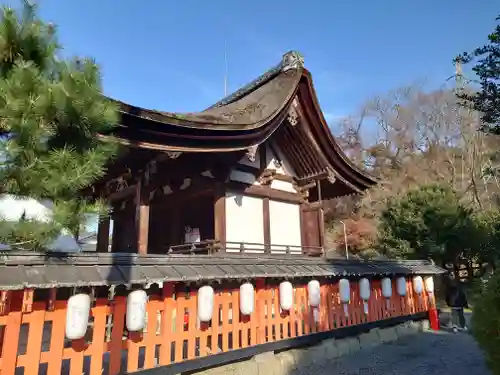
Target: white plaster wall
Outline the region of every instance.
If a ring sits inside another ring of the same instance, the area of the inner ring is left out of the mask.
[[[227,251],[239,252],[239,243],[251,243],[264,244],[263,202],[261,198],[246,196],[242,194],[232,193],[226,193],[226,231]],[[247,245],[255,250],[248,250],[245,252],[263,252],[263,245],[259,246],[253,245]],[[238,244],[228,244],[234,242]]]
[[[271,183],[271,188],[273,189],[290,192],[295,193],[297,192],[293,185],[293,183],[286,181],[277,180],[273,180]]]
[[[272,245],[281,245],[279,246],[271,246],[271,252],[279,253],[283,253],[285,252],[287,244],[290,248],[291,253],[301,254],[301,244],[300,207],[298,204],[288,203],[271,200],[270,203],[270,237]]]

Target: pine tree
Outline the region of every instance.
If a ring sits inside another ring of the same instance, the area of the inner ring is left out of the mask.
[[[90,59],[62,60],[58,54],[60,47],[57,41],[55,27],[40,20],[35,6],[25,2],[20,12],[5,6],[0,23],[0,193],[39,199],[47,199],[53,202],[53,214],[50,221],[44,222],[22,217],[16,222],[0,221],[0,242],[16,248],[41,250],[55,238],[64,228],[76,236],[90,213],[103,210],[102,205],[88,200],[79,192],[105,173],[105,163],[117,153],[116,143],[100,141],[98,134],[109,131],[117,122],[117,110],[114,104],[102,95],[102,89],[98,66]]]
[[[500,134],[500,16],[496,18],[498,23],[492,33],[488,35],[488,44],[475,49],[472,53],[464,53],[455,59],[465,63],[473,63],[474,65],[472,69],[479,79],[480,84],[480,88],[476,93],[470,94],[464,91],[458,94],[459,98],[463,100],[463,104],[476,110],[482,114],[482,120],[485,124],[483,130],[494,134]]]

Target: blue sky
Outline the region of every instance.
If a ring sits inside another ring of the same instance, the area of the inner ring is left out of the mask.
[[[329,119],[353,113],[367,97],[423,78],[431,85],[440,86],[454,71],[452,59],[456,54],[482,44],[495,25],[495,17],[500,11],[498,0],[431,0],[409,1],[384,0],[374,1],[330,1],[264,0],[242,1],[200,0],[172,1],[92,0],[80,1],[38,0],[42,17],[58,25],[60,40],[68,55],[92,56],[102,66],[105,94],[138,106],[169,111],[196,111],[206,108],[224,95],[224,50],[226,45],[228,64],[228,90],[233,91],[275,65],[286,50],[298,50],[304,55],[306,66],[312,73],[323,110]]]

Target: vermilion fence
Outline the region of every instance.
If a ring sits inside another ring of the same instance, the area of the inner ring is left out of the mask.
[[[116,374],[161,366],[247,347],[339,328],[428,311],[429,296],[415,294],[410,280],[407,281],[407,294],[404,298],[397,295],[395,282],[393,280],[393,294],[388,302],[382,295],[380,281],[372,280],[368,314],[364,312],[357,282],[351,282],[351,296],[347,317],[339,297],[338,284],[330,279],[322,280],[320,306],[316,309],[309,307],[306,282],[294,283],[294,307],[288,312],[281,311],[278,296],[279,292],[278,283],[263,279],[254,280],[255,290],[255,310],[250,316],[241,316],[239,308],[239,286],[231,284],[221,284],[215,287],[215,298],[213,319],[209,324],[199,324],[197,317],[197,287],[179,283],[164,283],[160,293],[150,295],[147,306],[148,322],[144,333],[127,333],[125,328],[126,296],[95,299],[91,312],[88,335],[85,339],[69,342],[65,339],[66,301],[55,299],[55,292],[44,301],[33,301],[34,290],[1,292],[0,307],[0,325],[1,351],[0,367],[2,375],[12,375],[24,367],[24,375],[46,374],[57,375],[67,373],[73,375],[89,374],[93,375]]]

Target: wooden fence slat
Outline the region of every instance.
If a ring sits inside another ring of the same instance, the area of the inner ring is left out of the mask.
[[[147,327],[147,331],[144,335],[145,352],[144,361],[144,369],[152,368],[156,366],[155,358],[156,340],[156,332],[158,308],[159,301],[155,299],[150,299],[147,306],[148,318]]]
[[[316,333],[317,331],[317,326],[314,315],[314,309],[310,306],[309,302],[310,298],[309,293],[307,286],[305,288],[306,291],[305,296],[305,307],[308,312],[308,320],[310,328],[310,332],[312,333]]]
[[[254,294],[254,310],[249,318],[251,327],[250,340],[251,345],[253,346],[258,344],[258,321],[259,323],[258,313],[256,310],[258,306],[258,304],[256,300],[257,296],[255,292]],[[239,312],[239,301],[238,299],[238,314]]]
[[[382,295],[381,291],[376,284],[375,287],[374,292],[376,296],[377,320],[382,320],[386,318],[386,306],[387,304]]]
[[[22,312],[17,309],[16,310],[10,311],[8,315],[7,324],[5,330],[5,337],[4,339],[7,344],[3,346],[2,357],[2,375],[10,375],[15,373],[16,366],[20,333],[22,317]]]
[[[70,359],[70,375],[81,375],[83,372],[84,356],[84,352],[86,345],[85,339],[83,338],[81,339],[72,341],[71,344],[72,351],[69,357]]]
[[[273,314],[272,319],[272,328],[274,333],[272,341],[277,341],[281,339],[281,309],[279,301],[279,288],[274,285],[271,291],[272,299],[272,310]]]
[[[54,304],[54,310],[52,313],[52,324],[50,346],[48,362],[48,368],[47,375],[60,375],[62,365],[65,336],[66,314],[67,301],[56,301]]]
[[[196,348],[196,340],[198,331],[197,326],[197,290],[190,290],[190,297],[188,303],[188,318],[189,316],[188,325],[188,339],[187,343],[188,347],[187,352],[187,360],[195,358]]]
[[[356,292],[357,283],[351,283],[350,290],[351,296],[350,294],[349,309],[348,321],[347,325],[350,326],[356,324],[356,315],[357,311],[356,307],[358,300],[357,302],[356,296],[357,290]]]
[[[131,372],[139,370],[139,361],[140,345],[142,342],[142,337],[143,333],[139,332],[129,332],[127,343],[127,372]]]
[[[212,321],[211,332],[211,343],[210,347],[211,353],[209,354],[217,354],[219,351],[219,343],[220,323],[221,325],[220,319],[221,315],[221,292],[216,292],[214,299],[214,309]]]
[[[266,303],[265,302],[265,279],[256,279],[256,298],[257,300],[256,307],[258,318],[258,322],[257,339],[259,344],[262,344],[266,342],[265,333],[265,327],[266,323],[265,310]]]
[[[243,316],[238,320],[240,321],[241,329],[242,342],[244,342],[246,347],[250,346],[251,334],[251,326],[249,316]]]
[[[288,320],[290,336],[289,337],[293,338],[297,336],[296,321],[297,312],[296,311],[296,305],[294,302],[294,305],[290,311]],[[296,300],[296,289],[294,286],[293,291],[293,296],[295,302]]]
[[[92,312],[94,319],[92,341],[92,353],[90,371],[90,375],[101,375],[103,367],[103,356],[105,349],[105,342],[106,324],[108,313],[108,299],[98,299],[95,306],[92,310]]]
[[[222,304],[221,314],[222,326],[222,345],[221,350],[224,352],[229,350],[229,336],[230,328],[235,325],[234,318],[235,312],[234,299],[232,298],[236,293],[235,289],[233,289],[231,294],[229,290],[223,291],[221,300]],[[232,325],[229,324],[229,306],[232,302],[232,310],[233,318]]]
[[[126,301],[126,297],[122,296],[115,296],[112,311],[113,316],[112,319],[113,324],[111,332],[111,337],[109,359],[109,375],[116,375],[120,373],[123,343],[124,328],[125,324]]]
[[[186,297],[184,291],[176,292],[176,304],[175,329],[174,339],[175,357],[175,362],[180,362],[183,358],[183,346],[184,320],[186,304]]]
[[[304,312],[302,308],[302,296],[303,290],[302,286],[296,286],[296,291],[295,308],[297,312],[296,317],[298,331],[297,335],[301,337],[304,333],[305,321],[304,316]]]
[[[239,288],[237,291],[236,287],[233,291],[231,298],[232,300],[232,324],[231,328],[232,334],[232,349],[235,350],[240,348],[240,313],[239,292]],[[257,307],[257,303],[256,305],[253,307]]]
[[[281,324],[280,324],[282,332],[282,338],[285,339],[289,338],[289,324],[291,312],[293,311],[293,308],[288,311],[282,311],[280,315]],[[279,308],[279,303],[278,306]]]
[[[329,330],[333,330],[334,328],[334,322],[332,296],[332,289],[330,284],[326,284],[325,287],[325,295],[324,308],[326,312],[326,320],[327,318],[326,329]]]
[[[319,330],[322,332],[330,330],[329,325],[329,319],[327,306],[328,304],[328,285],[324,284],[321,284],[320,289],[321,296],[320,305],[320,319]]]
[[[173,298],[174,288],[174,283],[164,283],[163,290],[163,308],[161,318],[161,340],[159,366],[167,365],[171,363],[171,345],[173,322],[172,315],[174,310],[174,306],[175,302]],[[201,339],[200,341],[200,348],[201,346]]]
[[[38,375],[42,342],[45,319],[45,311],[46,305],[42,302],[38,302],[33,305],[32,311],[30,314],[32,318],[29,327],[28,335],[29,339],[27,343],[26,355],[27,359],[24,369],[24,375]]]
[[[375,282],[372,283],[372,288],[370,300],[370,310],[371,315],[369,319],[370,322],[375,321],[380,319],[381,315],[380,303],[381,303],[380,299],[381,299],[379,294],[377,290]],[[387,303],[384,301],[382,301],[382,303]]]

